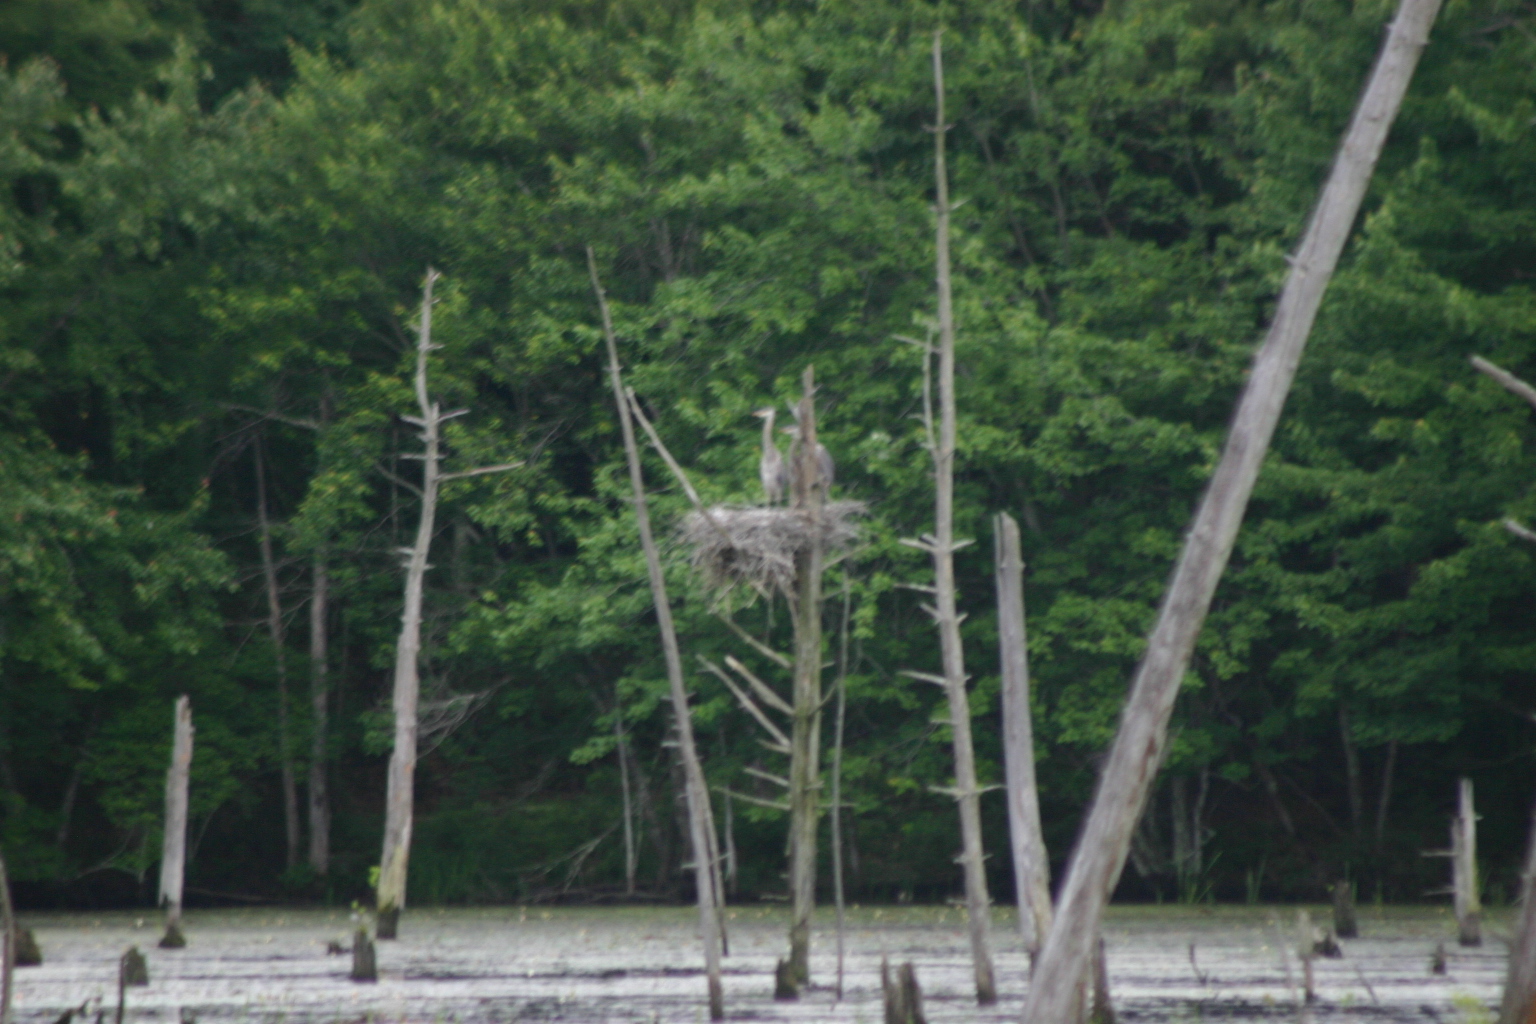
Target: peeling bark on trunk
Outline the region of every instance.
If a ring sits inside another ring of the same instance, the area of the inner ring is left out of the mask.
[[[298,864],[300,838],[297,793],[290,732],[285,630],[268,514],[263,450],[258,442],[254,452],[256,474],[259,538],[268,615],[268,629],[274,652],[278,694],[277,711],[278,750],[285,828],[285,867],[291,870]]]
[[[1049,867],[1040,819],[1032,734],[1021,544],[1018,524],[1010,515],[1000,514],[994,518],[997,602],[998,606],[1004,753],[1007,803],[1019,922],[1024,948],[1033,961],[1051,924],[1052,911],[1049,887]]]
[[[955,338],[949,246],[949,202],[945,147],[946,132],[941,33],[935,33],[932,54],[936,107],[935,147],[936,217],[936,272],[939,330],[939,426],[934,458],[936,523],[933,537],[925,543],[933,558],[935,574],[935,606],[929,610],[938,627],[953,746],[956,797],[960,817],[963,869],[977,1000],[980,1005],[993,1005],[997,996],[990,941],[990,903],[986,881],[977,783],[954,569],[953,480],[956,445]]]
[[[652,535],[638,447],[624,388],[610,312],[598,277],[595,259],[589,246],[587,253],[593,288],[600,307],[609,361],[610,376],[624,441],[638,530],[645,558],[667,669],[679,754],[685,775],[685,790],[707,980],[710,1020],[724,1020],[719,909],[715,899],[715,866],[712,862],[713,830],[707,786],[697,754],[679,650],[658,549]]]
[[[309,839],[309,865],[317,875],[324,876],[329,873],[330,855],[329,843],[330,821],[327,770],[329,694],[328,675],[328,610],[329,578],[325,549],[315,552],[313,560],[310,620],[311,708],[312,725],[310,761],[308,777]]]
[[[185,944],[180,928],[189,804],[189,782],[194,733],[189,698],[181,695],[174,704],[172,753],[166,779],[164,832],[159,887],[159,903],[166,908],[166,933],[160,944],[165,948],[179,948]]]
[[[1130,836],[1143,807],[1167,737],[1167,724],[1197,637],[1230,553],[1325,288],[1346,242],[1375,165],[1439,7],[1439,0],[1403,0],[1295,259],[1267,338],[1257,356],[1222,454],[1187,537],[1126,704],[1117,738],[1106,761],[1022,1015],[1025,1024],[1060,1024],[1069,1017],[1074,992],[1088,968],[1106,904],[1123,867]]]

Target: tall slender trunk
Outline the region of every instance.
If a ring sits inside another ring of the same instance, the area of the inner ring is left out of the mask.
[[[633,897],[636,891],[636,874],[638,861],[636,839],[633,818],[633,806],[626,733],[624,727],[622,702],[615,688],[615,728],[616,750],[620,771],[625,862],[626,895]]]
[[[1341,745],[1344,757],[1347,794],[1353,836],[1358,843],[1361,837],[1363,799],[1361,789],[1359,757],[1347,710],[1341,706],[1338,712],[1338,722]]]
[[[789,968],[797,982],[803,985],[810,981],[809,960],[811,915],[814,909],[819,809],[819,767],[823,645],[821,617],[823,557],[819,530],[811,530],[812,541],[795,555],[797,592],[793,610],[794,641],[790,781],[790,859],[789,872],[791,911]],[[803,374],[798,439],[790,457],[798,460],[798,472],[792,474],[794,504],[815,522],[820,521],[825,495],[818,462],[814,367],[807,367]]]
[[[311,714],[312,724],[310,760],[308,778],[309,840],[309,865],[317,875],[328,875],[330,860],[330,809],[327,778],[329,690],[328,664],[329,580],[326,550],[322,546],[313,555],[310,615]]]
[[[1476,860],[1476,816],[1473,804],[1473,786],[1470,778],[1459,779],[1457,812],[1453,821],[1452,841],[1454,907],[1458,925],[1459,943],[1464,946],[1481,946],[1481,910]]]
[[[587,253],[593,287],[600,307],[609,361],[610,377],[619,416],[632,490],[638,531],[642,544],[667,670],[680,759],[685,773],[685,790],[695,874],[695,881],[706,967],[710,1019],[724,1020],[719,911],[715,901],[715,870],[711,861],[713,828],[706,782],[696,749],[679,648],[658,549],[652,535],[638,447],[622,381],[617,346],[608,305],[597,274],[595,259],[589,246]]]
[[[929,545],[935,568],[935,608],[931,611],[938,627],[953,746],[956,797],[959,808],[963,866],[977,999],[982,1006],[994,1003],[997,997],[990,942],[990,901],[987,888],[969,705],[954,574],[953,477],[956,446],[955,337],[949,245],[949,202],[945,145],[946,132],[941,33],[935,32],[932,53],[937,122],[935,127],[936,233],[936,267],[939,331],[939,422],[935,462],[936,522],[934,535]]]
[[[1018,523],[1004,512],[994,518],[1004,752],[1008,815],[1019,922],[1024,947],[1033,962],[1052,920],[1048,862],[1040,819],[1032,735],[1021,546]]]
[[[836,680],[836,705],[831,775],[831,844],[836,930],[836,997],[840,1000],[843,995],[845,948],[845,907],[842,826],[842,767],[846,711],[846,694],[851,597],[849,580],[845,572],[843,582],[843,599],[839,635],[838,673]]]
[[[1106,902],[1122,870],[1132,831],[1142,810],[1166,742],[1168,722],[1196,640],[1229,557],[1250,496],[1329,279],[1348,238],[1375,165],[1439,7],[1439,0],[1404,0],[1294,260],[1266,341],[1258,352],[1222,453],[1184,544],[1122,714],[1120,727],[1101,776],[1022,1015],[1025,1024],[1062,1024],[1068,1017],[1076,988],[1088,970]]]
[[[278,747],[285,829],[285,863],[288,870],[298,865],[300,830],[295,772],[291,746],[285,630],[269,521],[263,449],[258,441],[254,451],[257,489],[259,540],[268,613],[268,628],[274,651],[278,696],[277,713]]]
[[[1393,779],[1399,742],[1395,739],[1389,742],[1382,770],[1379,795],[1374,825],[1374,841],[1376,853],[1379,859],[1383,851],[1386,827],[1392,792]]]
[[[387,775],[386,818],[377,892],[378,938],[395,939],[399,916],[405,905],[409,855],[413,824],[414,773],[417,755],[420,637],[425,577],[434,529],[440,478],[440,410],[430,398],[427,387],[427,361],[431,348],[432,290],[438,274],[429,269],[425,281],[418,338],[415,384],[424,449],[420,515],[414,545],[409,549],[401,626],[396,649],[392,699],[394,742]]]
[[[1525,864],[1521,879],[1520,908],[1515,934],[1510,945],[1498,1024],[1528,1024],[1536,1014],[1536,808],[1533,808],[1528,834]]]
[[[11,1017],[12,987],[18,931],[14,919],[14,914],[3,851],[0,851],[0,1024],[10,1024]]]
[[[189,782],[194,733],[189,698],[181,695],[174,704],[172,753],[165,786],[165,812],[159,892],[159,901],[167,910],[166,932],[161,945],[172,949],[184,945],[180,929],[189,809]]]

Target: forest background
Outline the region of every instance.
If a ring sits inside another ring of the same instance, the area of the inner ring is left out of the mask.
[[[449,427],[450,466],[523,460],[520,470],[451,485],[439,514],[424,633],[424,729],[410,889],[413,903],[598,898],[623,892],[620,735],[635,793],[642,893],[675,898],[687,887],[665,688],[583,248],[592,243],[610,291],[629,379],[707,501],[757,502],[758,407],[789,402],[808,362],[821,382],[821,437],[839,463],[836,495],[869,503],[863,543],[829,580],[829,629],[851,594],[846,836],[851,899],[940,899],[960,887],[942,692],[899,673],[936,669],[938,646],[916,591],[928,567],[897,539],[931,529],[932,479],[922,441],[921,353],[895,339],[932,326],[931,30],[946,27],[958,334],[957,532],[979,542],[957,555],[981,774],[1001,780],[990,515],[1007,510],[1023,523],[1038,770],[1047,840],[1060,872],[1173,559],[1311,204],[1391,12],[1384,0],[806,0],[9,0],[0,10],[0,841],[23,906],[150,903],[174,696],[190,693],[197,723],[188,899],[361,899],[378,856],[403,547],[415,529],[410,336],[425,267],[441,269],[433,386],[469,412]],[[1457,775],[1477,782],[1487,898],[1513,895],[1536,781],[1536,553],[1499,522],[1536,519],[1536,427],[1531,410],[1470,369],[1474,353],[1536,379],[1536,2],[1453,0],[1441,15],[1328,298],[1176,710],[1174,739],[1119,894],[1142,899],[1312,899],[1345,872],[1365,899],[1416,900],[1437,885]],[[790,627],[785,607],[705,589],[672,530],[687,501],[647,453],[685,656],[735,654],[769,680],[780,670],[744,646],[719,615],[781,647]],[[779,796],[754,770],[780,771],[723,685],[694,670],[696,728],[711,784],[764,800]],[[742,898],[783,894],[783,815],[733,800],[734,888]],[[1003,803],[983,799],[989,849],[1006,848]],[[992,856],[995,892],[1011,890],[1007,856]]]

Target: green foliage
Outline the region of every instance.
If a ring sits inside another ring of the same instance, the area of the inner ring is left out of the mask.
[[[941,695],[899,674],[934,669],[938,652],[916,593],[924,559],[898,541],[932,528],[920,355],[898,339],[932,329],[930,37],[941,11],[928,5],[363,0],[359,5],[300,0],[146,7],[114,0],[71,22],[24,3],[0,21],[0,339],[3,604],[1,828],[31,877],[61,879],[106,857],[136,873],[150,863],[168,696],[188,688],[200,717],[194,814],[222,813],[192,871],[276,885],[279,848],[235,839],[236,827],[276,835],[275,661],[252,633],[264,612],[253,533],[255,446],[266,458],[293,681],[302,678],[310,560],[323,556],[333,575],[331,764],[338,799],[336,893],[364,882],[374,854],[399,596],[398,552],[416,526],[408,370],[421,273],[444,270],[432,388],[463,416],[448,431],[450,468],[523,460],[524,469],[448,486],[428,584],[423,666],[428,701],[474,695],[476,711],[422,754],[412,899],[510,899],[619,877],[615,719],[634,741],[646,877],[671,886],[683,846],[672,821],[663,678],[583,253],[592,244],[612,297],[626,375],[707,502],[756,502],[757,407],[792,400],[801,369],[814,362],[839,493],[871,504],[862,545],[841,567],[854,596],[847,789],[861,892],[942,894],[955,884]],[[1005,509],[1023,522],[1039,768],[1050,848],[1064,858],[1168,573],[1306,216],[1379,41],[1388,4],[1264,0],[1019,5],[977,0],[944,8],[959,331],[958,532],[979,542],[958,557],[982,776],[1000,779],[988,518]],[[1345,866],[1397,896],[1415,896],[1456,773],[1478,778],[1493,873],[1513,877],[1530,789],[1508,765],[1529,763],[1536,563],[1498,520],[1536,517],[1530,411],[1469,370],[1472,353],[1536,378],[1531,13],[1494,0],[1469,0],[1443,13],[1333,286],[1178,706],[1167,772],[1209,788],[1200,896],[1310,895]],[[645,466],[687,656],[735,654],[775,686],[784,673],[736,639],[718,612],[774,647],[790,641],[784,602],[704,591],[671,529],[689,506],[652,452]],[[781,770],[718,681],[694,672],[697,723],[712,784],[771,800],[778,792],[744,769]],[[783,841],[777,811],[737,806],[745,881],[772,890]],[[1171,886],[1165,788],[1147,818],[1144,894]],[[82,828],[60,841],[64,781],[79,763]],[[1389,763],[1396,777],[1380,836],[1374,826]],[[1002,806],[988,805],[988,841],[1002,843]],[[1363,769],[1351,795],[1345,750]]]

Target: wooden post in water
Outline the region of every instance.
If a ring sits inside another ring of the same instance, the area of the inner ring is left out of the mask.
[[[1476,860],[1476,819],[1473,802],[1473,786],[1470,779],[1462,777],[1459,781],[1457,811],[1452,823],[1453,900],[1458,927],[1458,939],[1461,946],[1473,947],[1481,945],[1480,913]]]
[[[1018,523],[1007,513],[994,516],[994,530],[1001,679],[1001,699],[1007,806],[1019,921],[1024,947],[1033,962],[1052,921],[1048,863],[1041,826],[1035,772],[1029,687],[1021,546]]]
[[[701,931],[704,948],[710,1020],[724,1020],[723,988],[721,978],[721,926],[716,898],[716,872],[713,830],[707,786],[697,753],[679,649],[659,553],[652,533],[637,442],[622,377],[611,315],[597,271],[594,255],[589,245],[587,252],[589,271],[602,318],[612,386],[624,442],[638,530],[645,559],[666,664],[678,744],[678,753],[682,767]]]
[[[1359,935],[1353,887],[1351,880],[1341,878],[1333,885],[1331,894],[1333,911],[1334,933],[1337,938],[1355,938]]]
[[[1188,534],[1125,705],[1118,734],[1107,759],[1021,1016],[1026,1024],[1063,1024],[1069,1019],[1075,991],[1087,973],[1108,898],[1123,869],[1133,829],[1142,812],[1167,739],[1168,722],[1195,643],[1228,560],[1254,486],[1326,287],[1348,238],[1374,168],[1440,6],[1440,0],[1403,0],[1300,246],[1296,252],[1268,334],[1255,359],[1221,456]]]
[[[166,780],[164,833],[159,888],[159,901],[166,909],[166,931],[159,944],[161,948],[170,949],[182,948],[187,944],[181,929],[182,898],[184,877],[186,838],[188,824],[190,767],[193,754],[193,729],[189,698],[185,694],[176,700],[174,707],[174,732],[171,758]]]

